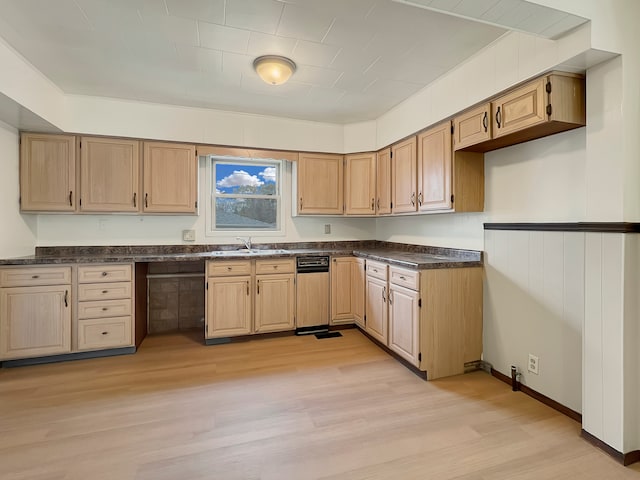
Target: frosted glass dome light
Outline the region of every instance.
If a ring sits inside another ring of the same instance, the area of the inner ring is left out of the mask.
[[[253,63],[254,68],[257,73],[264,82],[273,85],[280,85],[286,83],[296,70],[296,64],[291,60],[285,57],[273,55],[265,55],[255,59]]]

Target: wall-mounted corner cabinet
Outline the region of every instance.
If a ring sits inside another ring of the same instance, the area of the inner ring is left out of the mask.
[[[145,213],[182,213],[191,214],[196,213],[198,196],[197,188],[198,165],[194,145],[179,144],[158,142],[144,142],[143,167],[143,175],[144,197],[142,204],[142,208]]]
[[[140,210],[139,202],[140,144],[137,140],[116,139],[97,137],[80,137],[80,212],[126,212],[135,213]]]
[[[340,215],[344,212],[343,192],[344,188],[343,181],[344,155],[305,153],[300,153],[297,168],[297,206],[299,214],[317,214]]]
[[[554,72],[537,78],[521,86],[510,90],[487,103],[459,115],[454,120],[455,149],[485,152],[584,126],[586,122],[585,80],[582,75],[558,72]]]
[[[376,192],[377,196],[376,201],[376,215],[387,215],[391,213],[391,202],[392,198],[391,193],[391,148],[385,148],[385,149],[378,151],[376,155]]]
[[[75,136],[23,133],[20,140],[20,173],[21,211],[26,212],[50,211],[55,212],[72,212],[76,210],[77,195],[76,180],[76,141]]]
[[[417,165],[416,161],[417,141],[416,135],[408,139],[395,144],[391,148],[391,167],[392,171],[391,180],[391,190],[392,198],[391,207],[392,213],[417,212]]]

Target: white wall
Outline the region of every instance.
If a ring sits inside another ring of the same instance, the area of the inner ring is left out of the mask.
[[[309,151],[335,152],[342,153],[344,149],[344,129],[342,125],[206,109],[155,104],[124,100],[95,97],[68,95],[66,99],[67,114],[65,124],[65,131],[90,134],[94,134],[224,145]]]
[[[0,166],[2,173],[0,177],[0,222],[0,257],[2,258],[32,254],[36,243],[37,231],[37,225],[35,216],[20,215],[19,210],[19,137],[16,129],[0,122]]]
[[[522,383],[539,392],[578,412],[582,412],[582,325],[584,318],[584,288],[585,268],[584,263],[585,233],[512,231],[485,231],[485,277],[483,332],[484,342],[484,359],[500,372],[509,376],[511,365],[517,366]],[[539,375],[528,373],[527,366],[529,353],[539,357]]]

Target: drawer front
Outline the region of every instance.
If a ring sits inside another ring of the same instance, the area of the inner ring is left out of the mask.
[[[106,300],[131,298],[132,290],[131,282],[119,282],[117,283],[85,284],[80,284],[78,287],[78,297],[79,301],[83,301]]]
[[[387,271],[388,273],[388,268],[387,264],[370,260],[366,260],[366,267],[367,275],[372,277],[377,278],[384,280],[387,280],[388,276]]]
[[[412,290],[419,290],[419,272],[416,270],[410,270],[391,266],[389,271],[390,279],[390,283],[408,288]]]
[[[0,269],[0,287],[6,287],[32,286],[49,285],[65,285],[71,283],[71,267],[19,267],[15,268],[4,268]]]
[[[295,273],[295,259],[286,258],[288,259],[256,260],[256,274],[266,274],[289,273]]]
[[[107,283],[131,281],[132,268],[130,264],[115,264],[113,265],[84,265],[78,267],[78,283]]]
[[[96,301],[78,302],[78,319],[104,318],[118,316],[127,316],[131,315],[132,307],[131,299],[124,299],[120,300],[110,300]]]
[[[209,262],[209,267],[208,276],[226,276],[249,275],[251,274],[251,260],[245,260],[243,261],[226,261],[216,262],[218,261]]]
[[[78,350],[91,350],[109,348],[114,348],[132,345],[131,316],[120,317],[88,320],[82,320],[78,322]]]

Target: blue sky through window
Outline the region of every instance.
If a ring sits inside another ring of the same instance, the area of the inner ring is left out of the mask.
[[[247,194],[253,193],[258,194],[265,194],[264,186],[271,186],[270,190],[273,194],[273,187],[276,183],[277,175],[277,167],[270,165],[225,164],[221,163],[216,163],[215,176],[215,187],[217,193],[230,194],[237,193],[241,187],[253,187],[256,189],[252,192],[245,189],[242,193]]]

